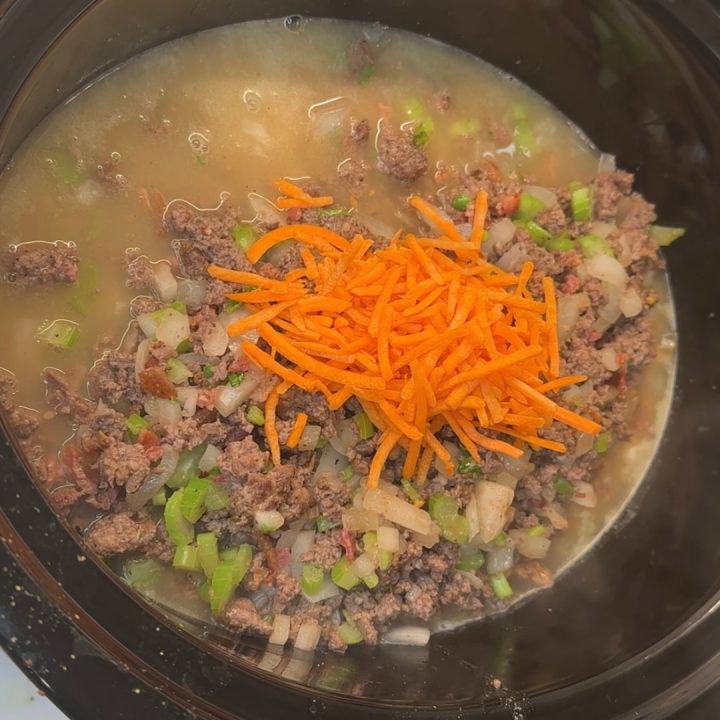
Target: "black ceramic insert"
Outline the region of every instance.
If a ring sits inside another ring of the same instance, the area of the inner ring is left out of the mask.
[[[441,4],[419,0],[305,1],[179,0],[152,3],[135,0],[6,0],[0,7],[0,164],[5,162],[32,127],[61,100],[112,65],[165,40],[232,21],[297,14],[376,21],[435,37],[478,55],[520,78],[573,119],[602,149],[616,153],[620,166],[637,172],[638,189],[661,208],[664,222],[687,226],[689,235],[666,252],[677,310],[680,346],[677,388],[666,434],[643,490],[621,522],[598,549],[547,591],[510,613],[432,639],[428,648],[353,648],[345,655],[291,653],[280,667],[305,679],[297,684],[255,668],[265,649],[250,641],[209,638],[187,623],[183,628],[128,593],[107,569],[85,559],[72,531],[58,521],[28,477],[7,439],[0,450],[0,536],[6,542],[0,555],[0,638],[16,660],[76,720],[146,717],[271,718],[516,718],[564,720],[671,716],[685,708],[684,718],[717,716],[699,696],[720,678],[720,622],[716,610],[720,580],[720,544],[717,540],[720,472],[720,295],[716,281],[720,250],[716,237],[720,216],[720,19],[712,2],[659,0],[447,0]],[[20,622],[19,606],[48,622]],[[496,676],[504,683],[499,692],[488,681]]]

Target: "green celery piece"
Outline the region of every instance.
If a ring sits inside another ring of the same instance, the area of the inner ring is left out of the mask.
[[[428,507],[428,511],[433,521],[437,523],[441,529],[453,518],[459,515],[459,504],[451,496],[441,493],[437,493],[429,497]]]
[[[687,229],[678,227],[671,227],[656,225],[652,225],[650,229],[650,236],[661,246],[668,246],[681,237],[685,235]]]
[[[375,73],[375,66],[372,62],[368,62],[362,67],[358,73],[358,84],[366,84]]]
[[[201,569],[198,557],[198,547],[191,545],[187,545],[183,546],[178,546],[176,549],[173,561],[173,566],[177,569],[195,572],[199,571]]]
[[[551,233],[534,221],[531,220],[526,223],[525,227],[537,245],[544,246],[552,237]]]
[[[583,186],[571,192],[571,209],[573,218],[576,222],[587,221],[592,218],[592,201],[590,187]]]
[[[460,212],[464,212],[468,207],[470,203],[470,197],[465,194],[459,194],[451,199],[451,206],[456,210]]]
[[[188,482],[190,478],[197,475],[199,462],[206,450],[206,445],[202,444],[190,450],[185,450],[181,452],[177,465],[175,470],[167,482],[167,486],[171,488],[177,488],[184,487]]]
[[[252,547],[248,544],[241,544],[237,549],[237,554],[235,558],[232,562],[235,574],[234,575],[236,586],[241,583],[250,567],[252,560]]]
[[[528,536],[533,537],[542,537],[545,533],[545,527],[541,524],[531,527],[528,531]]]
[[[304,593],[309,596],[317,594],[323,586],[324,582],[324,573],[322,569],[316,565],[307,562],[303,564],[301,572],[301,586]]]
[[[449,129],[451,137],[467,137],[477,133],[480,129],[480,125],[478,121],[473,119],[469,119],[465,121],[456,121],[450,124]]]
[[[187,305],[182,301],[176,299],[169,304],[170,308],[182,314],[187,314]]]
[[[394,557],[394,553],[390,551],[386,550],[378,550],[378,568],[383,571],[389,569],[392,565]]]
[[[52,347],[64,350],[72,348],[77,342],[80,336],[80,332],[77,324],[71,321],[62,319],[57,319],[36,334],[36,338],[42,341]]]
[[[401,481],[401,485],[406,495],[410,501],[414,503],[418,501],[423,501],[422,495],[420,493],[412,482],[404,478]]]
[[[457,473],[462,475],[469,474],[480,474],[482,471],[480,467],[472,458],[467,451],[463,449],[458,459],[456,467]]]
[[[514,593],[507,579],[503,573],[497,573],[499,574],[489,576],[490,584],[497,598],[501,600],[508,598]]]
[[[360,440],[366,440],[372,438],[375,433],[375,428],[366,412],[357,413],[353,418],[358,428]]]
[[[232,387],[237,387],[243,383],[244,379],[244,372],[230,372],[227,377],[229,385]]]
[[[594,445],[594,449],[597,453],[602,454],[606,453],[612,443],[613,439],[612,433],[609,431],[604,431],[599,433],[595,440]]]
[[[317,531],[323,533],[327,532],[329,530],[340,526],[340,522],[333,522],[324,516],[318,515],[315,522]]]
[[[207,580],[198,585],[198,594],[202,601],[209,604],[210,602],[210,584]]]
[[[363,641],[363,636],[355,625],[348,622],[343,622],[338,628],[338,633],[341,639],[348,645],[358,644]]]
[[[237,557],[238,552],[238,548],[234,547],[230,547],[219,551],[219,559],[224,562],[227,561],[234,561]]]
[[[614,253],[607,240],[595,235],[586,235],[581,237],[577,241],[578,245],[584,257],[591,258],[601,255],[606,255],[614,257]]]
[[[176,350],[177,354],[182,354],[187,353],[192,351],[193,347],[192,342],[188,339],[184,339],[177,345]]]
[[[331,579],[335,584],[345,590],[350,590],[360,582],[360,579],[353,570],[350,562],[347,557],[343,555],[334,565],[331,571]]]
[[[211,480],[209,484],[207,492],[205,496],[205,508],[210,511],[222,510],[228,507],[229,501],[229,497],[227,492],[215,482]]]
[[[546,249],[553,252],[566,252],[574,249],[575,245],[573,241],[569,236],[563,235],[549,239],[545,244]]]
[[[205,500],[210,484],[210,480],[206,478],[191,477],[184,489],[181,507],[182,514],[189,522],[194,523],[198,521],[205,511]]]
[[[500,531],[494,539],[494,544],[498,547],[502,548],[506,547],[507,541],[507,536],[504,531]]]
[[[443,537],[450,542],[461,545],[467,543],[469,539],[469,523],[466,517],[458,514],[447,520],[441,528]]]
[[[171,541],[177,546],[189,545],[194,540],[194,526],[183,516],[182,507],[184,489],[180,489],[173,493],[167,501],[164,510],[164,519],[168,535]]]
[[[379,582],[379,578],[376,572],[373,571],[367,575],[362,578],[363,583],[370,589],[375,588]]]
[[[369,551],[377,547],[377,533],[374,531],[368,531],[363,534],[362,542],[364,550]]]
[[[209,595],[212,614],[217,615],[221,613],[232,596],[238,584],[235,580],[235,568],[233,562],[221,562],[216,567],[211,578]]]
[[[546,208],[545,204],[539,199],[528,193],[521,193],[519,201],[518,208],[514,216],[514,219],[524,222],[532,220],[541,212]]]
[[[233,239],[238,247],[247,252],[254,243],[257,237],[253,227],[245,224],[246,225],[236,225],[232,230]]]
[[[557,476],[554,481],[554,488],[557,494],[564,496],[570,496],[574,495],[575,490],[573,485],[565,478],[561,476]]]
[[[352,465],[347,465],[339,474],[339,479],[344,482],[348,482],[352,479],[354,472]]]
[[[196,540],[198,552],[198,559],[200,566],[207,578],[212,578],[213,573],[219,562],[218,543],[218,539],[214,532],[207,532],[198,534]]]
[[[171,382],[178,385],[184,383],[192,374],[182,361],[181,361],[176,358],[169,358],[167,362],[167,374]]]
[[[84,317],[88,316],[89,308],[95,303],[99,290],[99,275],[97,266],[93,263],[86,260],[81,260],[79,264],[78,276],[72,292],[68,299],[68,305],[76,312]]]
[[[263,426],[265,422],[265,417],[263,412],[258,406],[252,405],[247,409],[246,413],[246,417],[249,422],[254,425],[259,426]]]
[[[460,570],[467,572],[474,572],[483,566],[485,562],[485,556],[481,549],[474,547],[466,546],[460,548],[457,565],[456,567]]]
[[[241,307],[243,307],[244,303],[234,300],[227,300],[224,305],[224,311],[229,314],[231,314]]]
[[[126,424],[127,428],[131,436],[136,437],[139,435],[142,430],[149,429],[150,423],[143,417],[136,413],[134,413],[127,417]]]
[[[152,500],[152,505],[157,507],[161,507],[166,505],[167,499],[166,494],[163,488],[153,495]]]

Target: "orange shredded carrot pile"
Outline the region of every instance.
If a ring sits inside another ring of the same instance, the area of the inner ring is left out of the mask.
[[[271,246],[293,237],[300,244],[303,267],[289,272],[284,280],[270,280],[255,274],[210,265],[211,276],[255,289],[240,288],[227,297],[245,302],[253,312],[227,329],[232,336],[256,330],[273,351],[268,353],[246,339],[240,347],[251,361],[284,379],[267,399],[265,429],[274,462],[280,463],[280,446],[274,421],[279,395],[292,385],[324,394],[332,410],[355,396],[381,435],[368,477],[368,488],[376,487],[386,460],[397,445],[405,449],[404,476],[422,484],[436,457],[448,473],[453,471],[452,457],[437,435],[446,426],[477,463],[483,450],[520,458],[524,445],[564,452],[564,445],[539,434],[557,421],[584,433],[597,434],[602,426],[557,404],[547,393],[586,380],[584,376],[559,377],[557,310],[553,278],[543,278],[543,299],[534,298],[526,288],[535,268],[528,261],[518,276],[510,274],[484,260],[480,248],[488,198],[481,192],[475,202],[476,217],[470,241],[437,209],[415,195],[409,202],[441,234],[435,238],[398,232],[387,247],[371,253],[372,241],[358,235],[350,242],[324,228],[308,225],[288,225],[269,232],[250,248],[247,259],[256,263]],[[307,419],[298,416],[288,444],[297,442]]]
[[[334,201],[331,196],[311,196],[294,183],[282,178],[276,178],[274,182],[278,189],[283,195],[276,200],[276,206],[281,209],[300,208],[318,208],[332,205]]]

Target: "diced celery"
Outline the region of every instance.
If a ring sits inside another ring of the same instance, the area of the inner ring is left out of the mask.
[[[227,314],[231,314],[244,305],[242,302],[234,300],[227,300],[224,305],[224,310]]]
[[[176,347],[176,351],[178,354],[182,354],[191,352],[193,348],[192,342],[186,338],[179,342]]]
[[[507,541],[507,537],[506,532],[500,531],[494,539],[494,543],[497,547],[502,548],[506,547]]]
[[[437,493],[430,496],[428,504],[428,510],[431,517],[441,528],[452,518],[458,515],[459,510],[459,506],[458,502],[448,495],[441,493]]]
[[[220,551],[219,552],[219,557],[221,561],[225,562],[229,561],[233,561],[237,558],[238,550],[235,546],[230,548],[226,548]]]
[[[276,511],[256,511],[254,515],[256,524],[261,532],[268,534],[277,531],[284,523],[284,518],[282,514]]]
[[[410,501],[414,503],[416,502],[423,501],[422,496],[418,490],[412,482],[404,478],[401,481],[401,485],[405,493]]]
[[[77,324],[71,321],[62,319],[57,319],[36,334],[36,338],[51,346],[63,350],[71,349],[78,341],[80,336],[80,332]]]
[[[552,238],[545,243],[545,248],[550,251],[555,252],[566,252],[574,249],[575,245],[572,239],[564,234],[558,237]]]
[[[369,81],[375,72],[375,66],[372,62],[368,62],[359,70],[358,75],[358,84],[364,84]]]
[[[542,537],[545,533],[545,527],[541,524],[537,524],[539,525],[534,526],[529,529],[527,533],[529,537]]]
[[[324,582],[324,571],[319,567],[311,563],[304,563],[301,572],[301,586],[304,593],[309,596],[317,594],[323,586]]]
[[[370,589],[375,588],[379,582],[379,578],[376,572],[373,571],[367,575],[362,578],[363,583]]]
[[[548,241],[552,239],[551,233],[534,221],[531,220],[526,223],[525,228],[531,236],[536,244],[542,246]]]
[[[150,424],[146,419],[138,414],[134,413],[127,417],[126,424],[127,428],[131,436],[136,437],[140,434],[141,431],[149,428]]]
[[[214,376],[214,370],[213,366],[209,364],[202,365],[202,368],[203,377],[206,379],[212,379]]]
[[[341,524],[338,522],[333,522],[324,516],[320,515],[315,519],[316,528],[318,532],[324,533],[331,529],[338,527]]]
[[[366,412],[357,413],[353,418],[358,428],[360,440],[366,440],[372,438],[375,433],[375,428]]]
[[[229,503],[229,497],[227,492],[215,482],[211,480],[208,487],[207,493],[205,497],[205,506],[207,510],[212,511],[225,509]]]
[[[449,541],[458,544],[464,544],[468,542],[469,538],[469,522],[466,517],[458,514],[447,520],[441,527],[443,537]]]
[[[183,314],[187,314],[187,308],[186,304],[182,301],[176,299],[169,304],[169,307]]]
[[[198,557],[198,547],[191,545],[187,545],[183,546],[178,546],[176,549],[173,561],[173,568],[195,572],[199,571],[201,569]]]
[[[244,372],[230,372],[227,377],[229,385],[232,387],[237,387],[243,383],[244,377]]]
[[[197,539],[198,559],[200,566],[207,578],[211,578],[219,562],[218,543],[217,537],[214,532],[205,532],[197,535]]]
[[[348,645],[358,644],[363,641],[363,636],[355,625],[348,622],[343,622],[338,628],[338,633],[341,639]]]
[[[541,212],[546,208],[545,204],[539,199],[528,193],[521,193],[519,201],[518,208],[514,216],[514,219],[524,222],[532,220]]]
[[[204,501],[210,485],[210,480],[206,478],[191,477],[183,491],[183,496],[181,504],[181,511],[186,520],[192,523],[196,523],[204,513],[206,509]]]
[[[168,481],[167,486],[171,488],[177,488],[184,487],[188,482],[190,478],[197,475],[199,462],[206,450],[206,445],[202,444],[192,449],[182,451],[175,469]]]
[[[468,572],[473,572],[480,568],[484,565],[485,561],[484,553],[479,548],[466,546],[460,548],[457,565],[456,567],[460,570]]]
[[[378,568],[383,571],[389,569],[392,565],[394,557],[394,553],[388,550],[378,550]]]
[[[176,358],[169,358],[167,362],[167,374],[170,380],[175,384],[183,384],[188,378],[192,377],[192,372],[181,361]]]
[[[58,147],[52,150],[48,155],[47,159],[53,173],[57,181],[63,185],[72,186],[79,185],[86,178],[86,174],[81,168],[79,160],[72,152],[65,148]]]
[[[351,480],[354,474],[354,471],[352,465],[348,465],[339,473],[339,477],[343,482],[347,482]]]
[[[263,426],[265,422],[265,417],[263,412],[258,406],[252,405],[247,409],[246,413],[246,417],[249,422],[254,425],[259,426]]]
[[[161,507],[166,505],[167,499],[166,494],[163,488],[153,495],[152,500],[152,505],[157,507]]]
[[[256,234],[254,228],[250,225],[244,224],[242,225],[236,225],[232,230],[233,239],[238,247],[247,252],[254,243],[256,239]]]
[[[514,593],[507,579],[503,573],[499,573],[489,577],[490,584],[497,598],[501,600],[509,597]]]
[[[217,565],[213,573],[210,585],[210,603],[212,614],[217,615],[222,611],[233,594],[238,584],[235,580],[235,569],[233,563],[229,562],[224,562]]]
[[[164,519],[168,535],[171,541],[177,546],[189,545],[193,541],[194,535],[194,526],[184,516],[182,508],[184,489],[180,489],[173,493],[167,501],[164,510]]]
[[[360,582],[359,578],[353,570],[351,563],[346,556],[342,556],[334,565],[331,571],[331,579],[335,584],[345,590],[350,590]]]
[[[650,229],[650,236],[661,246],[668,246],[680,237],[684,236],[686,232],[685,228],[660,226],[661,225],[652,225]]]
[[[574,495],[575,490],[573,485],[565,478],[561,476],[557,476],[554,481],[554,488],[557,494],[564,496],[570,496]]]
[[[573,218],[576,222],[587,221],[591,219],[592,215],[592,201],[590,187],[583,186],[572,191],[571,196],[571,209]]]
[[[599,433],[595,440],[594,445],[594,450],[600,454],[604,454],[609,448],[611,444],[613,439],[611,431],[604,431]]]
[[[595,235],[586,235],[578,238],[578,245],[583,255],[587,258],[592,258],[601,255],[605,255],[614,256],[614,252],[606,239],[600,237]]]
[[[237,549],[237,554],[234,560],[231,561],[235,572],[234,578],[235,578],[236,585],[239,585],[243,580],[252,562],[252,547],[248,544],[241,544]]]

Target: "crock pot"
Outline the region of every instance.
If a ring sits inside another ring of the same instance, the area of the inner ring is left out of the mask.
[[[687,236],[666,251],[679,331],[679,365],[672,409],[660,448],[640,492],[597,548],[546,591],[508,613],[433,637],[427,648],[353,647],[346,655],[267,652],[262,643],[207,630],[132,596],[110,570],[86,557],[73,529],[59,521],[34,485],[5,427],[0,453],[0,639],[12,657],[72,720],[189,717],[258,720],[273,718],[482,718],[549,719],[710,718],[720,716],[720,694],[714,690],[720,675],[720,401],[720,292],[718,286],[720,207],[720,10],[706,0],[446,0],[440,4],[417,0],[172,0],[4,0],[0,5],[0,167],[6,163],[26,135],[52,108],[113,65],[166,40],[231,22],[295,14],[375,21],[437,38],[475,54],[520,78],[576,122],[602,149],[617,154],[619,166],[636,172],[638,189],[661,208],[664,222],[689,228]]]

